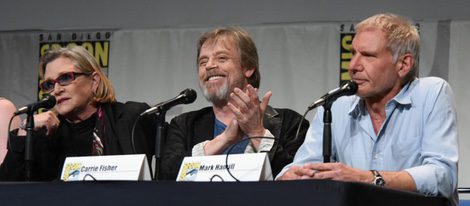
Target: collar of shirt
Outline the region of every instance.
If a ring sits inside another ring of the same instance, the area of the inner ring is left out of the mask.
[[[387,103],[386,107],[387,111],[389,108],[393,108],[401,106],[412,106],[412,98],[411,94],[412,88],[416,86],[419,80],[417,77],[416,79],[406,84],[394,98]],[[356,95],[356,99],[351,106],[348,113],[354,118],[358,117],[357,116],[362,114],[362,115],[366,114],[366,109],[365,104],[363,99],[357,96]]]

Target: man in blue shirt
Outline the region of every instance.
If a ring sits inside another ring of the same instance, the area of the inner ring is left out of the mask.
[[[268,92],[260,98],[258,89],[260,85],[261,75],[259,70],[258,55],[255,43],[246,31],[238,27],[229,27],[227,28],[217,28],[203,34],[198,41],[197,52],[197,60],[199,84],[205,98],[213,105],[198,110],[185,113],[173,118],[168,129],[162,162],[162,179],[175,180],[182,161],[185,156],[192,156],[215,155],[227,153],[230,146],[235,145],[231,153],[244,153],[267,152],[271,165],[272,171],[274,176],[278,174],[284,166],[292,162],[294,156],[304,139],[308,126],[307,121],[303,121],[299,134],[295,135],[302,116],[293,110],[288,109],[271,107],[268,103],[273,92]],[[269,137],[264,139],[256,138],[248,139],[248,137]]]
[[[283,169],[278,176],[277,180],[308,179],[330,179],[342,181],[370,183],[392,188],[419,192],[426,195],[441,195],[450,199],[455,206],[458,199],[456,190],[457,184],[458,142],[455,104],[452,91],[448,83],[437,77],[417,78],[419,46],[419,35],[415,27],[405,18],[392,14],[378,14],[363,21],[356,26],[356,33],[351,49],[353,55],[349,67],[349,73],[353,81],[359,85],[356,96],[339,98],[332,106],[332,111],[333,163],[322,163],[323,108],[319,110],[309,129],[305,141],[295,156],[294,161]]]

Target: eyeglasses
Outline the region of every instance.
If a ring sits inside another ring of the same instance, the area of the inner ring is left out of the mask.
[[[61,86],[65,86],[71,84],[71,82],[75,80],[77,76],[84,75],[88,75],[88,74],[76,72],[66,72],[68,73],[64,73],[59,76],[54,80],[47,80],[40,83],[40,89],[44,92],[49,93],[53,91],[55,87],[56,82],[57,83]]]

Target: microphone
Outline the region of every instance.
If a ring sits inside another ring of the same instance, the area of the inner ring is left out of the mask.
[[[179,104],[188,104],[192,103],[196,100],[197,94],[193,89],[188,88],[180,93],[180,94],[172,99],[159,103],[140,114],[140,116],[152,114],[167,110],[174,106],[178,105]]]
[[[341,86],[341,87],[335,89],[322,96],[321,98],[314,102],[308,107],[308,111],[320,106],[324,105],[326,103],[333,102],[338,98],[342,96],[347,96],[355,94],[357,92],[358,88],[357,84],[353,81],[349,81]]]
[[[14,113],[15,116],[20,114],[34,112],[38,110],[40,108],[50,109],[55,106],[56,102],[56,98],[54,96],[50,95],[47,95],[38,101],[27,105],[20,108],[15,112]]]

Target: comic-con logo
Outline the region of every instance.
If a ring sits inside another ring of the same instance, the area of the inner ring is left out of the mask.
[[[340,27],[340,60],[340,66],[339,85],[342,85],[347,82],[351,79],[348,72],[350,62],[352,58],[351,45],[352,47],[352,41],[354,37],[355,33],[355,28],[354,24],[350,23],[351,24],[341,24]]]
[[[79,174],[80,174],[80,170],[82,166],[82,163],[68,163],[65,167],[63,174],[64,175],[62,179],[65,181],[74,181],[78,180]]]
[[[180,174],[179,178],[178,176],[178,181],[195,181],[198,172],[201,164],[200,162],[193,162],[191,163],[185,163],[182,167]]]

